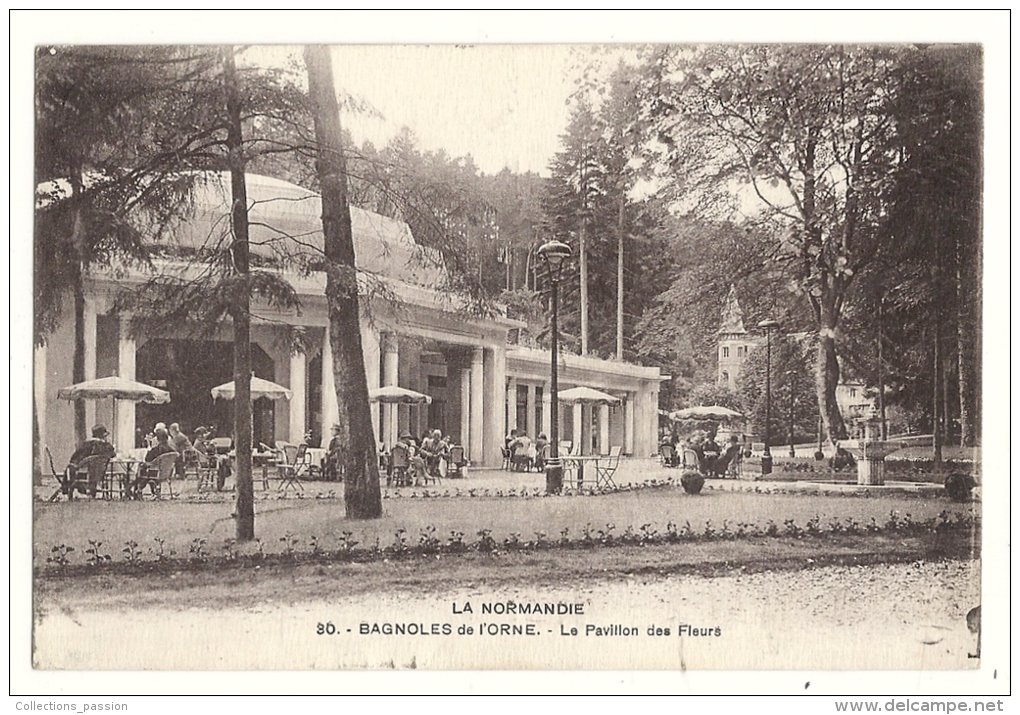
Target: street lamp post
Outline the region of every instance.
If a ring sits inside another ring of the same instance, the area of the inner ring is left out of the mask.
[[[771,333],[779,324],[776,320],[768,319],[759,323],[758,327],[765,330],[767,343],[766,364],[766,409],[764,443],[764,449],[761,461],[761,475],[771,474],[773,461],[770,449],[770,422],[771,416],[770,412],[771,402]]]
[[[546,491],[550,494],[557,494],[562,490],[563,476],[563,468],[559,458],[558,378],[558,283],[563,261],[573,254],[569,245],[552,239],[538,248],[538,254],[546,264],[551,283],[551,368],[550,391],[550,455],[546,463]]]
[[[789,436],[790,443],[789,455],[791,459],[796,457],[794,441],[794,407],[795,403],[794,390],[794,384],[795,372],[792,370],[786,372],[788,388],[790,390],[789,413]]]

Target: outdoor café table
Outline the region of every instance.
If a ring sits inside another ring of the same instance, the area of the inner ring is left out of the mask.
[[[263,488],[269,490],[269,468],[278,464],[278,457],[276,453],[272,451],[263,452],[257,451],[252,451],[252,462],[253,468],[261,466]],[[236,456],[236,452],[232,449],[227,456],[233,461],[233,473],[237,474]]]
[[[584,473],[586,464],[594,465],[598,460],[603,458],[598,455],[570,455],[561,457],[565,473],[567,470],[576,471],[577,475],[577,488],[581,490],[584,480]]]
[[[136,459],[133,455],[124,457],[119,456],[111,459],[108,463],[106,477],[107,482],[104,486],[104,492],[112,498],[114,481],[117,480],[120,499],[130,498],[132,494],[132,485],[139,475],[139,471],[145,463],[141,459]]]

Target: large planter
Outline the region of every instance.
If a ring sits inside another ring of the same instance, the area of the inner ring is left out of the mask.
[[[686,493],[695,495],[700,493],[705,483],[705,477],[698,472],[689,470],[684,472],[681,476],[680,482],[682,487]]]

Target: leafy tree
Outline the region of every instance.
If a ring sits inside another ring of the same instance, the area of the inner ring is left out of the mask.
[[[180,156],[203,155],[208,146],[208,133],[187,120],[201,110],[191,98],[199,74],[216,60],[209,52],[179,47],[39,47],[36,58],[35,115],[35,176],[37,192],[35,219],[35,337],[40,345],[58,324],[68,297],[73,301],[74,329],[73,381],[85,380],[84,331],[85,282],[89,273],[118,263],[147,262],[149,253],[143,237],[157,235],[171,225],[187,204],[193,177],[181,171]],[[75,403],[75,432],[79,442],[85,438],[84,401]],[[161,116],[168,122],[151,122],[153,116]]]
[[[646,110],[655,132],[659,163],[671,194],[686,209],[707,216],[753,197],[764,216],[784,228],[773,235],[775,259],[791,263],[797,288],[809,303],[818,340],[815,373],[817,401],[831,440],[843,438],[847,434],[834,395],[840,376],[837,354],[837,333],[854,277],[870,262],[885,254],[880,227],[888,207],[887,191],[902,162],[895,149],[891,103],[897,92],[896,49],[883,47],[784,45],[762,46],[716,45],[702,48],[662,47],[646,62]]]

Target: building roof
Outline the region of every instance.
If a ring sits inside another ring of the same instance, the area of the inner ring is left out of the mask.
[[[322,208],[319,195],[310,190],[282,180],[255,174],[247,174],[246,181],[250,227],[250,252],[271,259],[285,267],[321,260],[323,251]],[[438,287],[446,284],[446,272],[439,252],[418,245],[406,223],[351,206],[350,210],[357,266],[361,271],[421,286]],[[225,172],[204,172],[193,193],[194,215],[176,226],[165,243],[191,249],[222,247],[229,240],[231,191],[229,174]]]

